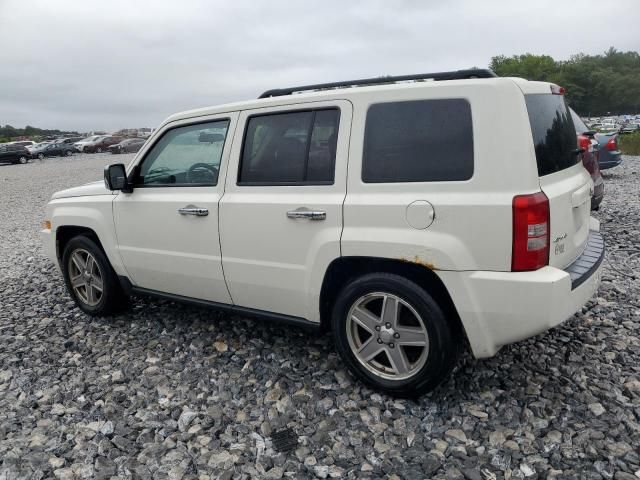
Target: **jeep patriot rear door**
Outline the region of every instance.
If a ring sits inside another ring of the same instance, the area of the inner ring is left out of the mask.
[[[323,275],[331,261],[340,256],[340,239],[342,228],[342,207],[346,192],[347,160],[352,107],[347,100],[290,105],[241,112],[231,156],[224,195],[220,203],[220,229],[224,274],[234,304],[241,306],[319,321],[318,301]]]

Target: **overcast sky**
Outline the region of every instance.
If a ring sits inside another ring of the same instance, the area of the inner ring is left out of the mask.
[[[80,130],[116,129],[158,125],[168,114],[187,109],[252,98],[269,88],[382,75],[394,75],[487,66],[493,55],[531,52],[565,59],[577,52],[600,54],[613,45],[619,50],[640,50],[640,1],[485,0],[406,0],[244,1],[182,0],[176,1],[98,0],[0,0],[0,124]]]

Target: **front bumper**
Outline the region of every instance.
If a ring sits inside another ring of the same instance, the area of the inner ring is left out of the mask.
[[[437,271],[450,294],[460,317],[475,358],[493,357],[502,346],[534,336],[556,326],[569,318],[577,311],[594,295],[600,283],[602,264],[605,252],[602,236],[597,231],[592,230],[586,247],[582,255],[565,270],[549,266],[530,272],[451,272]]]
[[[43,229],[40,231],[40,235],[45,255],[54,263],[59,271],[60,269],[59,262],[57,256],[55,235],[51,229]]]

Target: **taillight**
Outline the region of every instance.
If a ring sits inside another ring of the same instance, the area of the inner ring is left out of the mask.
[[[559,95],[564,95],[566,91],[567,90],[563,87],[553,84],[550,85],[551,92],[552,94]]]
[[[615,137],[612,137],[605,145],[605,149],[609,150],[610,151],[614,151],[618,149],[617,142]]]
[[[585,153],[588,152],[592,151],[593,148],[591,143],[591,139],[585,135],[580,134],[579,136],[578,134],[578,140],[579,148],[582,149]]]
[[[512,251],[512,271],[530,271],[539,269],[547,265],[549,260],[549,245],[550,225],[549,202],[547,197],[542,191],[534,194],[514,196],[513,201],[513,228]]]

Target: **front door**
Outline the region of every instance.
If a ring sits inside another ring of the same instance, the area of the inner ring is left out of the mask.
[[[352,106],[347,100],[293,105],[241,112],[227,177],[225,192],[220,205],[220,227],[224,272],[234,305],[314,320],[319,321],[318,300],[323,276],[329,263],[340,256],[340,237],[342,229],[342,207],[346,193],[346,173]]]
[[[229,304],[231,300],[223,277],[218,229],[218,204],[223,192],[223,180],[233,132],[238,116],[235,112],[195,123],[180,122],[169,124],[155,141],[141,156],[132,193],[119,193],[113,204],[115,224],[119,251],[131,282],[136,286],[155,291]]]

